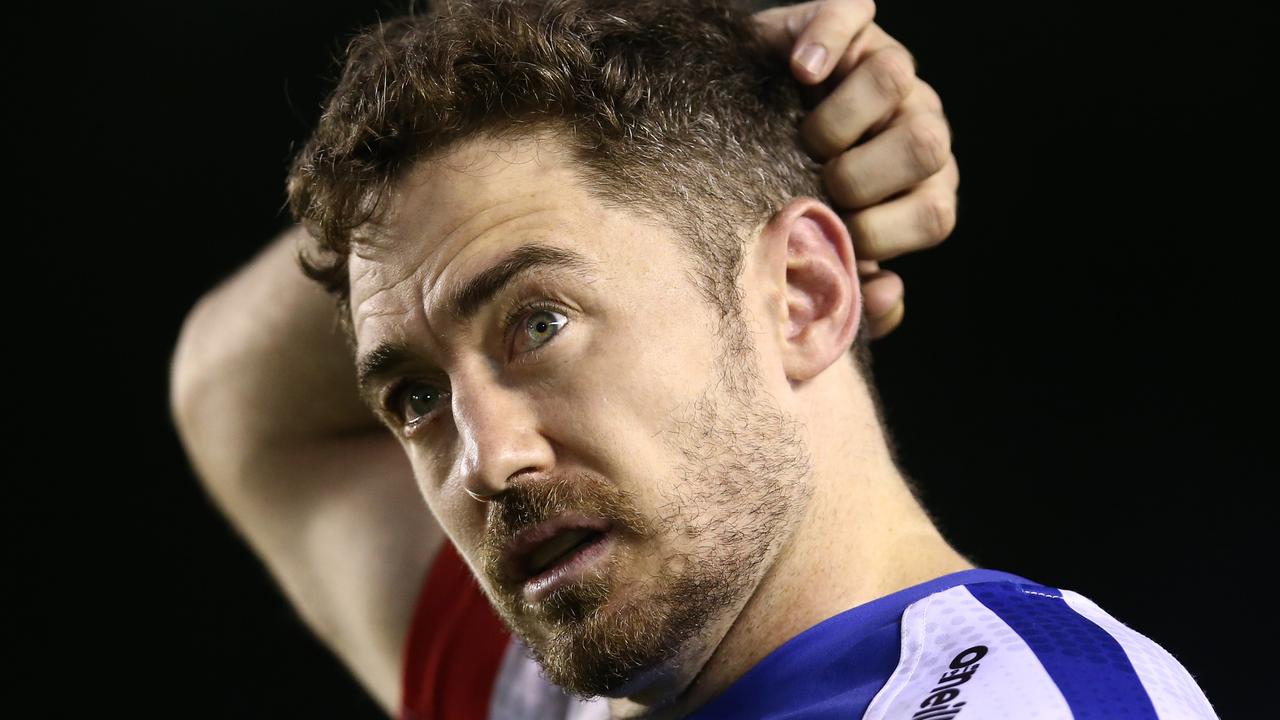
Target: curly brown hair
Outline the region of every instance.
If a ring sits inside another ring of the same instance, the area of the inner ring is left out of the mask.
[[[349,340],[351,336],[347,257],[363,226],[376,223],[388,190],[417,163],[479,134],[551,132],[581,166],[587,186],[602,200],[663,220],[687,239],[698,289],[724,318],[737,318],[741,303],[737,282],[743,257],[743,229],[756,226],[796,196],[824,197],[818,164],[801,149],[797,129],[803,105],[784,59],[765,48],[745,5],[728,0],[444,0],[429,12],[402,17],[365,30],[349,44],[340,81],[328,101],[316,131],[294,161],[288,180],[289,207],[315,240],[299,254],[304,271],[336,297]],[[855,343],[857,365],[869,381],[864,339]]]

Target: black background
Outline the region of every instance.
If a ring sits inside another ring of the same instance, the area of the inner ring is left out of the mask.
[[[875,347],[877,374],[907,472],[924,487],[928,504],[956,546],[983,564],[1083,593],[1172,652],[1194,674],[1223,717],[1243,716],[1260,690],[1246,658],[1269,645],[1270,492],[1271,369],[1262,349],[1271,341],[1269,244],[1275,242],[1271,138],[1275,122],[1256,111],[1274,88],[1261,77],[1262,21],[1240,11],[1153,4],[1101,10],[1066,3],[989,4],[885,0],[878,22],[915,52],[920,72],[944,97],[962,173],[958,230],[942,247],[889,264],[907,279],[907,322]],[[283,180],[288,158],[313,125],[344,39],[356,27],[396,12],[394,3],[277,2],[56,4],[9,27],[6,109],[10,152],[10,378],[17,400],[10,416],[9,565],[11,688],[39,703],[41,716],[121,707],[141,717],[379,717],[379,711],[337,661],[307,633],[255,559],[203,496],[182,455],[167,413],[167,364],[183,315],[201,293],[244,261],[284,225]]]

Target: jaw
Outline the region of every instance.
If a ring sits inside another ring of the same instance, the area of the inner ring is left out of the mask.
[[[792,539],[804,513],[798,511],[768,549],[757,553],[756,562],[732,569],[742,581],[732,586],[720,600],[721,608],[705,618],[698,631],[664,662],[637,675],[610,696],[610,714],[616,718],[681,718],[705,704],[759,659],[753,656],[746,664],[741,662],[744,645],[749,646],[760,633],[760,618],[783,611],[777,604],[773,587],[777,581],[778,570],[785,562]]]

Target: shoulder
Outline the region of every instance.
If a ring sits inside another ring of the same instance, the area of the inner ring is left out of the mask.
[[[901,619],[901,650],[898,665],[865,714],[867,720],[925,714],[930,719],[1017,717],[1073,717],[1204,720],[1217,717],[1206,697],[1186,669],[1157,643],[1124,625],[1087,598],[1075,592],[1032,584],[1003,581],[960,585],[928,596],[908,606]]]

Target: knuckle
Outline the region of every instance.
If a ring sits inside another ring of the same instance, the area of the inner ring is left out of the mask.
[[[931,196],[924,199],[921,210],[921,219],[926,242],[934,246],[946,239],[954,230],[956,223],[956,216],[955,203],[941,197]]]
[[[945,126],[939,127],[939,123],[933,118],[927,115],[921,115],[912,120],[908,126],[908,142],[910,154],[922,174],[930,175],[943,168],[950,155],[950,149]]]
[[[950,149],[950,139],[953,135],[952,127],[949,121],[941,111],[933,113],[937,119],[938,125],[943,130],[943,136],[948,142],[947,150],[949,155]]]
[[[914,77],[909,58],[904,50],[894,47],[888,47],[874,53],[870,59],[870,70],[873,80],[884,95],[896,101],[906,98],[910,91]]]
[[[948,154],[946,165],[939,174],[942,183],[951,193],[954,196],[958,190],[960,178],[959,173],[958,161],[954,153]]]
[[[884,240],[875,228],[867,219],[867,212],[852,215],[846,222],[855,245],[855,253],[859,253],[868,258],[878,257],[880,248]]]
[[[860,205],[863,197],[859,181],[847,154],[828,162],[824,168],[824,178],[828,191],[837,202],[851,207]]]
[[[826,107],[819,107],[802,122],[801,132],[808,142],[812,150],[822,157],[830,157],[842,149],[835,121]]]
[[[915,55],[908,50],[905,46],[899,46],[902,51],[906,56],[910,64],[913,77],[919,73],[919,63]]]
[[[800,11],[794,10],[788,13],[785,17],[785,27],[789,37],[794,40],[798,38],[808,25],[818,10],[814,6]]]
[[[912,93],[920,95],[923,105],[928,109],[938,113],[943,113],[943,104],[940,96],[934,88],[922,79],[917,79],[917,84]]]

